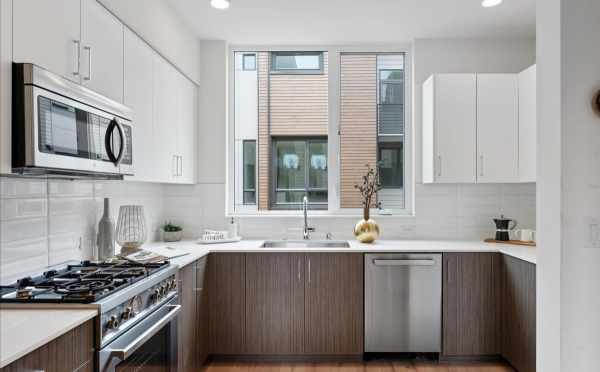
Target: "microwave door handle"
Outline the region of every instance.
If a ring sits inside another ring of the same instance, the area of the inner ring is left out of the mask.
[[[121,349],[111,349],[111,355],[115,356],[120,359],[124,360],[128,358],[147,341],[160,331],[163,327],[174,319],[178,315],[181,310],[182,305],[166,305],[172,308],[166,315],[155,323],[129,344]]]
[[[105,146],[107,154],[111,162],[115,164],[115,167],[119,165],[124,155],[125,141],[125,137],[123,129],[120,123],[119,123],[115,117],[110,123],[107,129],[105,136]],[[112,148],[112,136],[115,129],[116,128],[119,134],[120,140],[119,152],[116,156]]]

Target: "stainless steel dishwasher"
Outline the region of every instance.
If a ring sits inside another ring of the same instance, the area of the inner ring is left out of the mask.
[[[365,352],[409,352],[414,353],[441,352],[441,306],[442,286],[441,254],[366,254],[365,262]]]

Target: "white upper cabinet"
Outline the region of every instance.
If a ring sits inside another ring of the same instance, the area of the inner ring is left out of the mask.
[[[177,182],[177,178],[179,173],[179,162],[177,150],[177,143],[179,122],[177,80],[177,71],[161,57],[157,55],[154,64],[154,97],[153,101],[154,121],[154,145],[152,150],[156,152],[156,161],[155,165],[157,173],[157,178],[162,182]]]
[[[135,170],[135,176],[130,178],[137,181],[156,181],[157,177],[155,173],[155,161],[156,153],[154,149],[153,81],[153,65],[156,54],[147,44],[128,29],[125,29],[124,42],[125,46],[124,59],[124,104],[132,108],[133,112],[134,133],[133,154]]]
[[[476,114],[476,74],[435,74],[423,84],[423,183],[476,183],[476,135],[477,131]]]
[[[536,182],[536,151],[537,147],[536,130],[537,122],[536,107],[536,65],[534,65],[520,73],[518,77],[519,81],[519,178],[521,182]]]
[[[73,81],[80,83],[80,74],[81,12],[81,5],[80,0],[54,0],[50,1],[28,0],[13,1],[13,61],[23,63],[33,63]]]
[[[196,85],[182,75],[179,75],[179,91],[178,102],[179,122],[177,146],[179,158],[179,168],[178,183],[196,183],[196,140],[197,114],[196,110],[197,106],[196,102],[197,98],[196,91]]]
[[[477,182],[486,183],[519,182],[518,151],[518,137],[519,133],[518,118],[518,80],[516,74],[477,74],[477,164],[478,168],[477,177]]]
[[[118,102],[123,102],[123,43],[124,28],[123,24],[95,0],[82,0],[83,12],[82,31],[83,29],[81,64],[82,81],[85,86]]]

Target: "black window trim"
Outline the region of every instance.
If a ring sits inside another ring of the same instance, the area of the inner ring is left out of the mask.
[[[270,58],[270,74],[280,74],[282,75],[289,74],[311,75],[309,74],[324,74],[324,51],[272,51]],[[277,56],[295,56],[298,55],[319,55],[319,69],[277,69],[275,66],[276,62],[275,61]]]
[[[327,191],[329,197],[329,184],[327,188],[317,188],[309,186],[309,155],[305,160],[305,189],[283,189],[277,188],[277,162],[276,143],[282,141],[303,141],[305,145],[305,149],[307,156],[309,153],[309,146],[311,142],[325,143],[329,149],[328,137],[318,136],[276,136],[271,138],[271,160],[270,165],[271,171],[270,190],[270,200],[269,204],[270,210],[295,210],[301,208],[302,203],[277,203],[276,199],[277,191],[301,191],[306,193],[310,192]],[[328,202],[309,202],[309,209],[314,210],[328,210]],[[329,172],[329,165],[326,170]]]

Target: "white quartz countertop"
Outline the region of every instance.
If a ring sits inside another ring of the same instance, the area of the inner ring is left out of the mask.
[[[264,240],[243,240],[239,242],[218,244],[199,244],[195,241],[189,240],[174,243],[154,242],[144,245],[144,249],[152,250],[153,247],[172,247],[188,254],[184,256],[173,258],[172,263],[182,267],[210,253],[227,252],[255,253],[260,252],[264,253],[269,252],[348,252],[371,253],[406,253],[422,252],[426,253],[441,252],[498,252],[535,264],[536,260],[536,247],[522,246],[506,244],[488,243],[477,241],[420,240],[381,240],[371,244],[364,244],[350,240],[350,248],[261,248]]]
[[[0,369],[76,327],[93,318],[97,315],[97,309],[58,309],[41,308],[37,309],[0,309]]]

